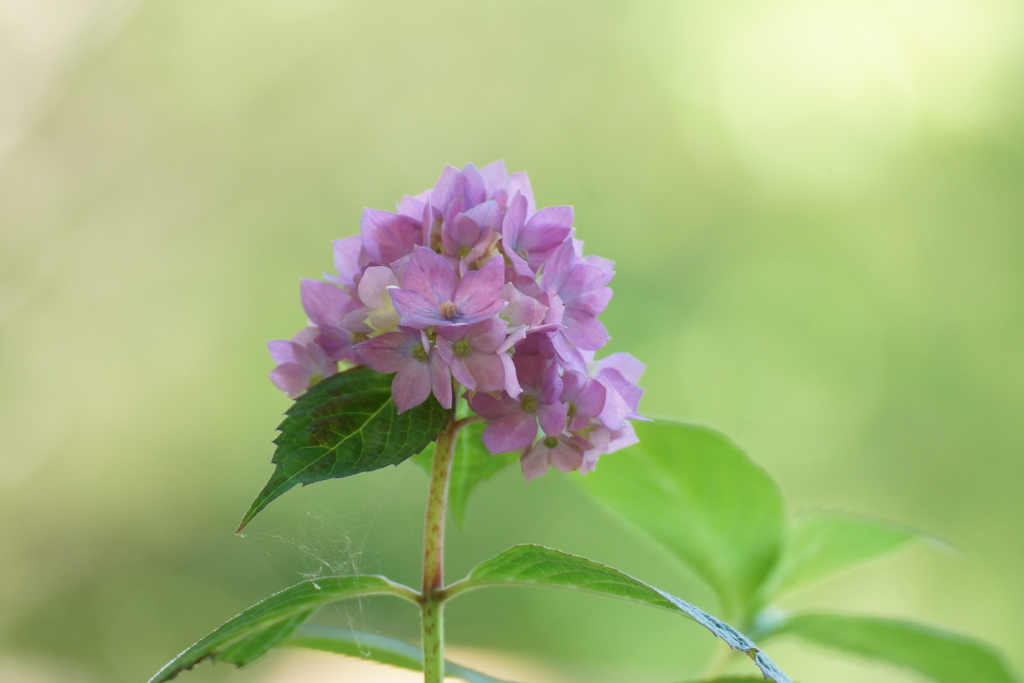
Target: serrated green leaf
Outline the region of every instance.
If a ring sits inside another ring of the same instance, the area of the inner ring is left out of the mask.
[[[716,590],[726,616],[741,622],[753,615],[754,596],[776,559],[785,523],[782,498],[773,480],[725,436],[706,427],[663,421],[635,424],[639,443],[602,459],[596,472],[577,479],[585,489],[668,550]]]
[[[205,660],[225,662],[243,666],[257,659],[290,635],[320,606],[343,599],[376,595],[393,595],[415,602],[415,591],[379,576],[350,576],[346,577],[329,577],[303,582],[283,590],[265,599],[236,616],[172,660],[151,679],[149,683],[162,683]]]
[[[693,605],[609,567],[587,559],[536,545],[517,545],[493,558],[476,566],[467,577],[446,589],[452,597],[466,591],[491,586],[551,587],[613,597],[657,607],[684,614],[703,626],[731,647],[748,655],[760,669],[765,677],[780,683],[791,683],[790,679],[762,652],[745,636],[727,624]]]
[[[998,651],[984,643],[969,637],[916,623],[869,617],[855,617],[827,614],[804,614],[789,618],[775,633],[789,633],[809,642],[826,647],[912,669],[942,683],[1017,683],[1018,679]]]
[[[324,651],[370,660],[414,671],[422,671],[422,652],[419,647],[399,640],[380,635],[327,626],[314,626],[306,625],[301,627],[281,645],[288,647],[299,647]],[[445,677],[459,678],[470,683],[510,683],[445,660]]]
[[[278,429],[281,433],[273,442],[278,446],[271,462],[277,466],[269,481],[254,501],[239,526],[239,531],[269,503],[296,485],[304,485],[328,479],[346,477],[400,463],[422,450],[433,441],[451,418],[452,411],[443,409],[433,396],[418,406],[399,414],[392,400],[391,387],[393,376],[377,373],[368,367],[362,366],[335,375],[318,383],[295,401]]]
[[[761,590],[762,602],[766,603],[783,594],[855,565],[896,550],[922,534],[914,529],[878,520],[840,512],[816,512],[797,516],[790,521],[778,560]]]
[[[478,484],[491,478],[496,474],[519,460],[516,452],[491,455],[482,442],[482,435],[485,425],[476,423],[464,426],[458,433],[452,465],[448,499],[449,509],[454,520],[460,528],[465,528],[466,505],[471,494]],[[434,450],[432,444],[414,457],[415,462],[430,474]]]

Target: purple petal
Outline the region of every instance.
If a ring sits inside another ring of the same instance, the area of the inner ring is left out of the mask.
[[[522,392],[522,388],[518,382],[515,366],[510,356],[506,353],[502,351],[497,354],[502,363],[504,371],[505,384],[504,388],[510,397],[515,398],[519,396]]]
[[[500,210],[503,211],[507,208],[508,196],[504,189],[498,189],[491,194],[489,193],[490,198],[494,199]]]
[[[518,248],[518,243],[520,238],[520,234],[525,224],[527,208],[527,199],[522,195],[517,193],[513,196],[503,220],[502,229],[503,242],[506,247],[506,253],[513,252]]]
[[[556,401],[562,390],[563,385],[559,375],[559,369],[557,364],[551,363],[546,370],[537,397],[538,401],[542,403],[552,403]]]
[[[566,239],[550,256],[545,265],[541,281],[542,287],[545,291],[559,293],[561,288],[570,276],[576,261],[576,256],[571,239]]]
[[[457,196],[461,194],[461,190],[457,191],[456,190],[462,176],[461,172],[456,168],[447,164],[431,191],[429,198],[431,205],[439,209],[443,212],[447,208],[449,203]]]
[[[618,352],[609,355],[597,362],[598,372],[604,369],[612,369],[617,370],[626,381],[634,384],[638,383],[642,375],[646,368],[644,364],[628,353],[622,352]]]
[[[351,237],[335,240],[332,243],[335,269],[338,273],[338,278],[328,278],[339,284],[351,286],[355,284],[355,278],[361,271],[360,256],[363,252],[363,244],[361,235],[356,235]]]
[[[433,394],[443,408],[447,409],[451,409],[453,399],[451,378],[448,366],[442,360],[436,352],[431,352],[428,358],[431,372],[431,382]]]
[[[578,449],[568,442],[559,439],[558,445],[550,451],[549,457],[553,465],[560,471],[566,473],[577,469],[583,464],[583,451]]]
[[[350,335],[340,336],[328,333],[319,333],[315,339],[315,343],[323,349],[332,362],[341,360],[356,361],[356,359]]]
[[[463,172],[465,179],[465,186],[464,195],[467,208],[473,207],[487,200],[487,190],[484,178],[471,162],[464,167]]]
[[[550,361],[539,354],[521,353],[517,345],[517,350],[512,359],[516,369],[517,378],[521,385],[525,385],[533,387],[539,387],[543,380],[547,368]]]
[[[389,267],[375,266],[366,269],[358,285],[358,294],[362,303],[372,310],[380,309],[385,306],[383,295],[388,287],[398,287],[398,281],[394,273]]]
[[[601,348],[611,339],[604,326],[596,317],[588,315],[579,319],[569,312],[563,319],[562,323],[566,328],[563,333],[567,340],[581,349],[596,350]]]
[[[456,305],[460,313],[466,316],[470,316],[494,309],[494,305],[499,299],[504,282],[504,265],[503,260],[500,256],[496,256],[490,260],[478,271],[467,273],[459,283],[451,299]],[[491,315],[496,314],[505,305],[502,299],[497,309]]]
[[[323,333],[316,325],[311,325],[301,330],[294,335],[291,340],[292,341],[304,346],[314,342]]]
[[[583,262],[588,265],[609,271],[614,271],[615,261],[610,260],[596,255],[589,255],[582,258]]]
[[[567,309],[571,309],[576,312],[594,316],[599,315],[604,311],[613,295],[613,290],[608,287],[600,287],[600,288],[574,297],[565,299]]]
[[[450,263],[432,250],[424,247],[417,247],[405,268],[401,284],[403,290],[412,290],[418,292],[422,297],[436,308],[442,302],[453,300],[458,282],[458,275]]]
[[[414,247],[419,244],[422,237],[420,221],[401,215],[375,209],[365,208],[360,224],[363,245],[372,260],[382,265],[389,265],[394,261],[412,252]]]
[[[464,335],[474,351],[487,354],[492,354],[497,352],[505,340],[507,328],[507,323],[499,318],[491,318],[469,326]]]
[[[324,350],[318,345],[314,343],[305,347],[309,354],[311,362],[308,368],[313,374],[317,374],[324,378],[331,376],[337,372],[337,367],[335,363],[331,361]]]
[[[486,308],[473,313],[465,313],[460,310],[459,314],[452,320],[443,320],[431,324],[438,325],[445,324],[449,325],[454,324],[473,324],[493,317],[499,314],[503,309],[505,305],[505,300],[498,300]]]
[[[517,275],[533,278],[535,275],[534,270],[530,267],[529,262],[522,257],[515,251],[507,250],[503,253],[507,255],[510,261],[513,272]]]
[[[626,404],[631,409],[627,417],[643,419],[637,412],[639,403],[644,391],[643,389],[628,381],[616,370],[611,368],[604,368],[598,374],[598,378],[605,380],[611,384],[616,392],[621,396]]]
[[[576,408],[576,412],[573,418],[573,422],[570,426],[571,429],[583,429],[590,420],[597,417],[604,408],[607,401],[607,389],[602,383],[589,378],[582,389],[572,401]]]
[[[523,249],[532,254],[536,252],[549,252],[557,247],[568,237],[573,221],[573,208],[569,206],[555,206],[542,209],[532,216],[523,228],[518,241],[517,248]]]
[[[427,301],[418,293],[414,291],[399,289],[391,289],[390,294],[396,309],[401,315],[401,324],[419,329],[439,325],[451,323],[443,317],[436,306]]]
[[[566,308],[564,302],[555,294],[548,294],[546,297],[546,304],[548,308],[543,322],[546,324],[561,324]]]
[[[566,339],[564,333],[553,335],[550,341],[557,354],[558,361],[564,368],[586,373],[588,367],[581,351],[575,347],[570,345]]]
[[[595,379],[606,387],[606,396],[605,403],[598,416],[599,420],[607,427],[612,430],[621,429],[625,423],[627,417],[631,411],[629,406],[620,394],[616,391],[607,378],[603,377],[598,377]]]
[[[381,373],[390,373],[398,371],[406,359],[411,359],[411,352],[414,345],[419,342],[417,337],[402,331],[394,331],[364,341],[354,346],[355,353],[360,362]]]
[[[531,217],[536,211],[536,206],[532,190],[528,176],[525,172],[517,172],[510,175],[506,183],[505,188],[509,196],[514,196],[517,191],[525,197],[527,204],[526,218]]]
[[[470,272],[470,266],[475,264],[479,260],[483,258],[485,254],[492,250],[495,245],[498,241],[499,237],[491,226],[485,226],[480,234],[480,238],[468,253],[460,259],[459,268],[460,275],[464,275]]]
[[[296,348],[302,348],[299,344],[289,340],[278,340],[265,343],[273,361],[279,365],[287,363],[300,363],[296,356]]]
[[[408,356],[403,362],[392,383],[392,394],[398,413],[401,413],[424,402],[430,394],[432,389],[432,375],[429,363],[417,360]]]
[[[627,421],[620,429],[611,431],[610,438],[606,448],[606,453],[612,453],[623,448],[636,444],[639,440],[631,423]]]
[[[526,447],[532,442],[537,433],[537,424],[535,416],[531,413],[517,411],[517,412],[498,419],[492,422],[485,428],[482,439],[489,452],[495,454],[507,452]]]
[[[565,430],[567,425],[567,406],[559,402],[552,403],[542,403],[538,406],[537,413],[540,425],[545,434],[549,436],[556,436]]]
[[[518,327],[509,331],[507,336],[497,349],[498,354],[506,352],[525,337],[526,333],[526,329],[522,327]]]
[[[462,214],[470,219],[481,228],[489,227],[495,230],[501,229],[502,218],[496,202],[492,200],[481,203]]]
[[[311,376],[307,370],[297,363],[285,363],[273,369],[269,374],[271,380],[277,388],[293,399],[302,394],[308,387],[308,383]]]
[[[373,330],[365,323],[371,310],[363,305],[346,314],[339,325],[340,329],[350,332],[370,333]]]
[[[508,396],[503,394],[498,399],[486,393],[476,392],[469,401],[472,410],[486,419],[491,420],[495,420],[521,411],[519,402],[512,399]]]
[[[525,480],[530,481],[544,475],[547,471],[550,465],[550,450],[542,446],[533,446],[526,453],[521,462],[521,469]]]
[[[542,323],[548,308],[532,297],[524,295],[511,283],[507,283],[503,286],[500,296],[509,303],[500,316],[513,327],[519,326],[534,327]]]
[[[608,444],[612,431],[599,424],[590,430],[588,438],[592,445],[591,449],[584,451],[584,459],[579,469],[582,475],[595,471],[597,462],[600,456],[606,452]]]
[[[575,298],[594,291],[607,285],[614,276],[614,272],[577,262],[574,266],[565,280],[557,291],[560,297],[567,302]]]
[[[487,165],[480,169],[480,174],[484,181],[487,191],[487,196],[490,197],[498,190],[504,188],[508,178],[508,174],[503,160],[499,160]]]
[[[453,346],[453,341],[444,337],[439,334],[436,340],[436,351],[444,362],[450,365],[453,361],[455,356]],[[457,325],[453,326],[443,327],[438,329],[439,333],[444,330],[457,330],[463,326]]]
[[[317,280],[301,279],[300,294],[303,307],[310,320],[321,329],[337,329],[340,325],[344,316],[348,312],[351,300],[347,293],[338,287],[330,283]]]
[[[465,356],[449,355],[450,360],[444,360],[448,363],[452,375],[456,381],[471,390],[477,390],[477,381],[466,361],[471,356]]]
[[[456,214],[451,221],[445,221],[442,230],[442,242],[446,253],[457,257],[460,247],[467,247],[471,248],[477,244],[481,235],[481,225],[465,214]]]
[[[588,378],[581,372],[572,370],[568,370],[561,375],[563,385],[559,400],[565,402],[572,401],[574,402],[585,385]]]
[[[462,382],[473,389],[483,392],[491,392],[502,391],[505,386],[505,378],[504,367],[499,356],[493,353],[474,353],[464,356],[456,356],[451,366],[452,372],[460,382],[464,380],[459,378],[458,369],[464,376],[469,374],[474,380],[473,384]]]
[[[424,210],[427,204],[425,200],[407,195],[405,195],[399,203],[397,207],[397,212],[402,215],[412,219],[417,222],[422,221]]]

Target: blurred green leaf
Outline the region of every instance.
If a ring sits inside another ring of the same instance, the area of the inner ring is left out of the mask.
[[[723,677],[718,677],[710,679],[701,679],[684,682],[687,683],[757,683],[765,681],[762,677],[738,676],[727,676]]]
[[[727,617],[741,621],[751,616],[754,595],[775,561],[785,526],[782,498],[774,481],[725,436],[706,427],[663,421],[635,424],[640,443],[602,459],[597,472],[578,479],[583,487],[679,558],[717,592]]]
[[[775,633],[790,633],[812,643],[900,666],[909,668],[942,683],[1016,683],[1018,679],[998,651],[987,644],[962,635],[915,623],[870,617],[854,617],[826,614],[804,614],[792,617],[781,625]]]
[[[506,467],[518,461],[518,454],[514,452],[495,455],[489,453],[481,440],[485,424],[475,423],[464,427],[459,431],[453,460],[449,491],[449,509],[453,518],[460,528],[465,528],[466,506],[470,495],[478,484],[489,479]],[[429,475],[434,452],[433,445],[430,445],[413,458]]]
[[[304,611],[260,629],[256,630],[249,635],[228,645],[211,659],[227,663],[232,663],[240,667],[258,659],[279,643],[310,617],[315,609]]]
[[[839,512],[816,512],[795,517],[789,522],[779,558],[761,590],[762,602],[766,603],[782,594],[813,582],[851,566],[894,551],[920,535],[917,530],[883,521]]]
[[[584,558],[536,545],[519,545],[511,548],[495,557],[476,566],[467,577],[449,587],[449,594],[453,597],[465,591],[491,586],[551,587],[620,598],[685,614],[709,630],[732,648],[748,654],[766,677],[779,683],[790,683],[790,679],[745,636],[724,622],[712,616],[695,606],[609,567]]]
[[[350,576],[346,577],[328,577],[300,583],[274,594],[239,614],[196,643],[166,665],[149,682],[162,683],[205,660],[225,662],[243,666],[254,661],[285,639],[297,628],[320,606],[337,600],[375,595],[393,595],[415,602],[415,592],[380,576]]]
[[[277,448],[272,460],[277,467],[271,478],[252,504],[239,526],[239,531],[269,503],[296,485],[304,485],[332,478],[339,478],[398,464],[422,450],[435,439],[452,415],[452,411],[443,409],[433,396],[418,406],[399,414],[392,400],[391,389],[392,375],[380,374],[363,365],[340,373],[318,383],[295,401],[286,413],[287,417],[278,428],[281,433],[274,441]]]
[[[313,626],[307,625],[301,627],[281,645],[283,646],[316,649],[378,662],[415,671],[422,671],[422,652],[419,647],[390,637],[327,626]],[[445,661],[445,677],[456,677],[471,683],[509,683],[454,663]]]

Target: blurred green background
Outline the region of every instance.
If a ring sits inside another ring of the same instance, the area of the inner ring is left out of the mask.
[[[627,350],[648,364],[644,412],[710,423],[731,435],[780,482],[792,511],[832,507],[886,517],[934,532],[960,551],[953,555],[922,546],[791,597],[788,604],[921,619],[989,639],[1024,668],[1024,459],[1024,5],[1010,0],[721,0],[717,2],[472,2],[3,0],[0,11],[0,679],[19,683],[143,681],[181,649],[250,603],[305,576],[356,570],[417,582],[425,476],[413,464],[293,491],[267,509],[242,538],[232,535],[240,516],[270,474],[271,438],[288,400],[270,386],[264,340],[288,337],[303,324],[297,281],[331,268],[330,240],[356,233],[362,206],[384,208],[433,184],[444,164],[505,162],[529,173],[540,205],[572,204],[587,251],[617,260],[616,295],[603,318],[613,338],[608,351]],[[502,649],[538,670],[536,681],[679,681],[694,675],[714,645],[698,626],[640,607],[558,592],[494,591],[453,603],[447,614],[450,644],[484,651]],[[468,530],[449,535],[450,577],[515,542],[536,542],[593,557],[714,610],[712,593],[554,473],[529,485],[511,471],[482,486],[470,503]],[[911,677],[778,642],[770,654],[800,681],[899,683]],[[322,619],[409,638],[418,633],[413,609],[368,601],[328,611]],[[307,681],[278,653],[245,672],[204,665],[182,681]]]

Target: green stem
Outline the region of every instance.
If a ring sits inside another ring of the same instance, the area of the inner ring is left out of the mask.
[[[436,439],[426,512],[424,544],[423,577],[421,607],[424,683],[443,683],[444,673],[443,594],[444,533],[449,481],[458,431],[466,422],[453,419]]]

